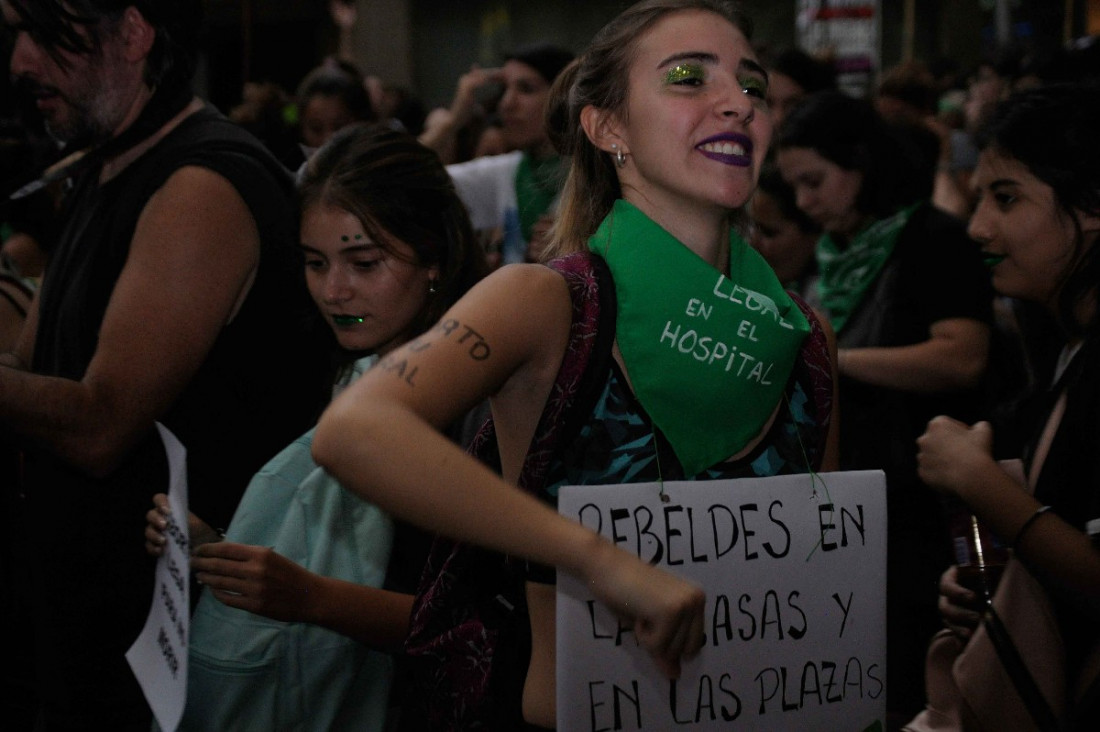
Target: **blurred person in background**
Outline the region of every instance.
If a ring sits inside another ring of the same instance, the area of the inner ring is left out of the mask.
[[[824,229],[817,246],[821,307],[837,331],[840,384],[840,468],[886,471],[888,524],[887,611],[888,712],[893,719],[910,718],[922,702],[923,664],[927,641],[939,626],[934,593],[928,592],[952,558],[945,511],[938,497],[917,478],[915,440],[931,417],[942,413],[973,419],[982,405],[979,387],[987,366],[992,297],[988,273],[962,222],[928,203],[928,184],[919,174],[919,157],[905,152],[912,141],[885,123],[870,103],[835,91],[808,96],[786,119],[776,138],[776,158],[784,178],[794,189],[798,206]]]

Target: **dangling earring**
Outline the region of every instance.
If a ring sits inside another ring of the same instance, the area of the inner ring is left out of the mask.
[[[436,289],[436,278],[430,278],[429,283],[428,294],[435,294],[437,290]]]
[[[612,143],[611,148],[615,155],[615,159],[617,167],[624,168],[626,163],[626,154],[620,149],[618,144]]]

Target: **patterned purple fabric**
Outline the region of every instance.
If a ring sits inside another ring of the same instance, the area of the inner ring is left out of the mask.
[[[808,372],[812,386],[811,402],[816,405],[817,424],[820,426],[815,453],[819,457],[823,456],[828,433],[830,428],[833,404],[833,372],[827,337],[816,314],[796,293],[788,292],[792,299],[803,312],[811,326],[811,330],[802,346],[799,359],[801,366]],[[814,468],[820,470],[820,459]]]
[[[434,543],[414,606],[406,650],[409,655],[424,657],[417,681],[426,697],[417,700],[427,706],[427,724],[431,730],[507,729],[520,724],[518,701],[498,698],[489,682],[500,644],[515,640],[513,632],[526,633],[527,615],[512,608],[522,606],[523,580],[502,555],[440,538]],[[539,491],[561,434],[558,428],[573,402],[595,344],[599,317],[598,282],[591,255],[584,251],[555,260],[548,265],[566,277],[572,301],[572,324],[567,352],[524,463],[519,483],[524,490]],[[495,429],[490,419],[473,440],[468,452],[492,464],[496,448]],[[526,650],[508,648],[524,660],[517,674],[526,675]],[[508,719],[509,704],[514,704],[516,718]],[[524,628],[512,628],[519,622]]]

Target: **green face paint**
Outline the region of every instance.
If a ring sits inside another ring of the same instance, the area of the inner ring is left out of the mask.
[[[738,80],[742,88],[743,92],[749,96],[762,100],[766,98],[768,85],[766,80],[754,75],[748,75]]]
[[[664,81],[665,85],[673,85],[682,84],[704,80],[705,73],[703,67],[698,64],[690,64],[686,63],[675,66],[666,73]]]

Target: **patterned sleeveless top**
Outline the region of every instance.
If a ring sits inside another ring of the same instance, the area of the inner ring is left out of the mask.
[[[751,452],[735,461],[722,462],[696,475],[686,476],[669,444],[651,422],[643,407],[629,390],[618,364],[612,360],[604,387],[590,416],[575,439],[551,465],[544,490],[546,497],[556,502],[557,490],[564,485],[622,484],[667,480],[704,480],[767,476],[807,472],[820,463],[824,432],[828,426],[822,424],[810,400],[815,385],[808,369],[796,369],[789,380],[784,399],[766,435]]]
[[[530,650],[529,623],[526,614],[524,581],[554,582],[554,570],[510,559],[489,550],[438,538],[428,561],[414,606],[405,650],[414,661],[414,693],[403,707],[403,730],[523,729],[520,703]],[[549,263],[569,284],[573,315],[567,350],[517,481],[520,488],[553,503],[560,485],[684,479],[674,454],[630,392],[610,353],[615,331],[615,293],[606,264],[585,251]],[[832,374],[827,341],[818,319],[801,300],[794,298],[812,325],[787,384],[784,400],[766,436],[750,454],[737,461],[722,463],[690,479],[707,479],[801,472],[820,467],[832,408]],[[490,419],[473,440],[468,452],[499,471],[494,422]]]

